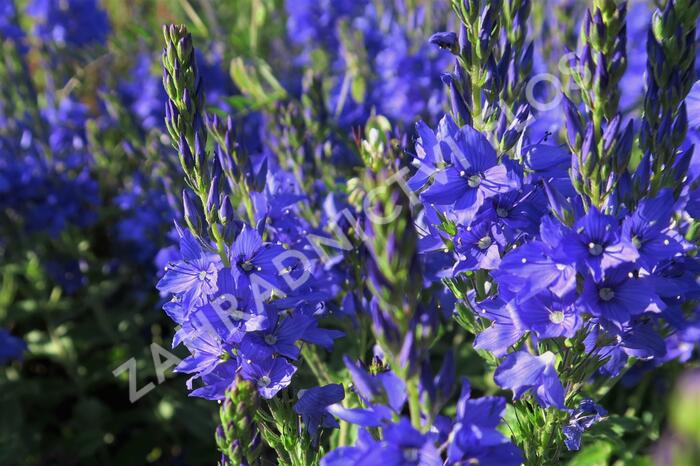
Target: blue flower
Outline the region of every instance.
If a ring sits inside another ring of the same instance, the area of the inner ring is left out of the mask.
[[[237,361],[232,359],[219,364],[210,372],[202,376],[201,380],[204,385],[191,391],[190,396],[203,398],[209,400],[223,400],[227,389],[231,386],[231,381],[235,379],[239,366]]]
[[[680,242],[668,231],[674,209],[674,200],[672,190],[664,189],[653,199],[646,198],[641,201],[634,213],[624,220],[622,228],[623,236],[630,238],[640,255],[636,262],[650,273],[656,265],[684,251]]]
[[[163,127],[165,115],[165,105],[167,97],[160,78],[151,73],[152,57],[145,53],[140,53],[135,60],[130,74],[131,78],[120,83],[119,88],[120,93],[126,104],[138,121],[142,129],[146,131]]]
[[[469,126],[458,128],[450,116],[446,115],[441,121],[434,140],[435,144],[432,148],[432,159],[425,157],[420,162],[419,172],[423,172],[420,177],[427,175],[433,179],[433,183],[421,193],[421,197],[425,202],[448,207],[466,217],[473,216],[483,204],[485,199],[519,188],[518,179],[507,169],[506,165],[500,164],[495,151],[485,136]]]
[[[523,302],[542,292],[549,292],[561,298],[572,295],[576,288],[576,270],[574,266],[574,259],[567,255],[567,251],[562,242],[565,234],[563,226],[550,217],[543,217],[540,229],[541,241],[533,241],[516,248],[505,255],[501,261],[499,268],[492,273],[500,287],[500,293],[507,299],[514,299],[518,302]]]
[[[503,248],[528,238],[536,237],[539,229],[539,222],[544,213],[543,207],[544,203],[542,190],[531,186],[519,190],[495,196],[486,200],[478,215],[488,216],[492,221],[494,238],[499,244]]]
[[[342,385],[338,384],[332,384],[320,387],[316,387],[306,390],[300,391],[299,400],[294,406],[294,411],[301,416],[304,423],[310,435],[313,439],[317,438],[318,428],[338,428],[338,423],[328,411],[328,406],[338,403],[344,399],[344,390]]]
[[[96,0],[34,0],[27,6],[27,13],[35,19],[34,26],[35,32],[42,40],[59,44],[79,47],[91,44],[103,44],[106,40],[110,27],[107,15],[104,10],[100,9]]]
[[[384,421],[392,418],[393,414],[400,413],[407,399],[407,395],[405,383],[391,371],[383,372],[375,375],[371,375],[361,367],[359,363],[355,363],[345,355],[343,359],[353,381],[353,389],[368,408],[346,408],[339,404],[334,405],[329,408],[330,412],[337,417],[347,422],[365,427],[377,427]]]
[[[195,375],[188,380],[188,387],[191,388],[193,380],[209,374],[223,361],[227,354],[222,341],[216,334],[206,331],[201,331],[187,339],[187,346],[191,355],[181,361],[174,370],[177,372],[193,374]]]
[[[564,398],[565,393],[555,368],[556,356],[549,351],[538,356],[534,356],[525,351],[517,351],[507,355],[500,366],[495,371],[494,378],[497,384],[503,388],[512,389],[516,399],[521,397],[527,392],[531,392],[540,405],[544,407],[556,407],[560,409],[565,409]]]
[[[569,338],[573,337],[583,324],[573,300],[562,300],[551,294],[542,293],[518,305],[517,310],[521,321],[526,328],[532,331],[541,339],[548,338],[565,337]]]
[[[620,347],[624,353],[639,360],[646,360],[659,359],[665,356],[666,352],[666,348],[664,340],[651,323],[640,319],[637,319],[630,324],[624,327],[622,332],[618,339]]]
[[[439,47],[452,51],[456,47],[458,47],[458,41],[457,34],[453,32],[437,32],[430,37],[428,42]]]
[[[459,226],[457,233],[453,239],[454,249],[458,260],[453,270],[453,274],[456,275],[462,272],[481,269],[491,270],[497,268],[501,260],[498,244],[494,238],[491,222],[487,219],[482,219],[478,215],[469,226],[465,227]]]
[[[310,59],[310,51],[315,48],[322,48],[335,53],[339,45],[337,26],[342,19],[359,15],[365,8],[368,2],[364,0],[353,2],[338,2],[331,0],[285,0],[285,9],[287,16],[287,35],[292,43],[305,46],[305,53],[301,56],[303,65]]]
[[[533,174],[533,180],[546,179],[544,180],[559,179],[568,179],[568,175],[567,171],[571,162],[571,153],[564,146],[543,144],[534,144],[523,149],[524,159],[524,164]]]
[[[219,270],[221,266],[220,258],[216,254],[205,252],[197,239],[187,230],[180,230],[180,249],[182,260],[169,264],[164,275],[158,283],[157,288],[163,292],[184,295],[183,301],[187,303],[201,303],[206,297],[215,293],[218,289],[217,283]]]
[[[271,399],[281,390],[290,384],[293,375],[297,369],[284,358],[279,357],[277,358],[268,358],[261,361],[249,361],[245,360],[242,362],[240,374],[246,380],[254,382],[260,395],[266,399]]]
[[[264,243],[259,233],[255,230],[245,225],[234,242],[229,255],[232,267],[234,279],[239,287],[246,287],[250,286],[252,276],[258,279],[261,288],[266,289],[271,286],[277,289],[281,288],[280,272],[274,260],[285,251],[282,247],[269,243]]]
[[[246,334],[243,339],[240,347],[242,354],[249,356],[251,354],[264,354],[268,357],[277,354],[292,359],[297,359],[300,351],[298,347],[295,343],[302,338],[306,330],[315,320],[311,317],[299,313],[295,313],[278,321],[277,324],[267,331]]]
[[[522,452],[505,437],[497,428],[502,421],[505,413],[506,403],[505,399],[500,397],[484,397],[472,400],[469,382],[464,379],[461,392],[457,405],[457,411],[453,428],[450,435],[451,441],[448,448],[448,464],[458,465],[463,464],[477,464],[481,466],[519,466],[523,460]]]
[[[618,222],[614,217],[602,214],[597,208],[591,207],[588,213],[576,222],[574,230],[570,232],[560,246],[578,260],[580,267],[588,269],[596,280],[600,280],[605,270],[620,264],[633,262],[640,256],[631,242],[631,238],[621,235]]]
[[[566,438],[565,443],[569,451],[576,451],[580,449],[581,436],[583,432],[591,428],[595,423],[599,422],[607,415],[607,411],[599,405],[589,399],[585,399],[580,402],[578,409],[577,407],[570,416],[567,425],[562,428],[562,432]]]
[[[0,364],[5,364],[12,360],[17,360],[21,359],[23,353],[26,349],[26,343],[20,338],[13,336],[6,329],[0,328]]]
[[[219,338],[230,344],[239,344],[251,332],[259,332],[267,329],[270,325],[267,312],[263,309],[259,311],[249,290],[245,288],[236,288],[230,267],[219,270],[217,285],[217,291],[207,297],[208,302],[201,305],[189,305],[185,303],[179,304],[182,309],[173,314],[171,308],[177,308],[177,304],[171,304],[170,309],[164,308],[174,320],[181,323],[182,327],[176,334],[176,339],[187,339],[189,334],[206,331],[216,333]]]
[[[524,326],[520,320],[517,312],[512,304],[504,302],[500,296],[496,295],[481,302],[472,305],[475,310],[478,310],[478,317],[493,320],[493,324],[477,335],[474,344],[474,348],[491,351],[495,355],[500,357],[506,354],[509,348],[520,340],[526,332]],[[473,303],[473,294],[470,299]]]
[[[17,19],[17,12],[13,2],[11,1],[5,1],[0,7],[0,36],[5,40],[12,40],[19,44],[24,37],[24,31],[19,27]],[[19,48],[22,52],[26,51],[26,47],[20,44]]]
[[[632,266],[622,266],[607,270],[604,279],[596,280],[590,276],[586,278],[580,300],[581,305],[594,316],[602,318],[620,328],[634,316],[646,312],[659,312],[666,306],[656,293],[652,277],[638,277],[634,274]]]
[[[397,423],[388,425],[383,430],[383,440],[377,441],[367,434],[361,434],[356,445],[352,447],[342,447],[328,453],[321,461],[321,466],[348,466],[352,465],[363,466],[439,466],[443,464],[439,453],[429,435],[423,434],[416,430],[407,419],[401,418]]]
[[[377,107],[377,112],[397,122],[411,123],[421,117],[435,122],[443,110],[444,92],[439,76],[449,67],[450,55],[434,48],[425,43],[415,44],[411,39],[411,32],[404,26],[395,23],[382,38],[382,48],[371,61],[377,78],[371,87],[370,103]]]

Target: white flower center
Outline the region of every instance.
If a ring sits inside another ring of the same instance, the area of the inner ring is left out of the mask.
[[[419,457],[419,450],[416,448],[408,448],[403,450],[403,456],[406,461],[413,462],[417,461]]]
[[[602,300],[607,301],[609,301],[613,299],[615,295],[615,291],[610,288],[606,287],[599,289],[599,296]]]
[[[474,188],[480,187],[479,186],[481,182],[481,177],[478,175],[473,175],[468,178],[467,184],[468,182],[469,187]]]
[[[477,244],[479,248],[483,250],[487,249],[491,246],[492,242],[491,238],[488,236],[484,236],[479,240]]]
[[[554,311],[550,312],[549,317],[550,321],[554,324],[560,324],[564,321],[565,317],[564,313],[561,311]]]
[[[273,345],[276,343],[277,339],[277,338],[275,335],[269,334],[264,337],[264,341],[269,345]]]
[[[271,380],[269,376],[265,375],[263,375],[258,381],[257,383],[258,387],[267,387],[271,382]]]
[[[588,244],[589,252],[590,254],[594,256],[598,256],[602,254],[604,249],[603,250],[603,246],[597,243],[592,242]]]

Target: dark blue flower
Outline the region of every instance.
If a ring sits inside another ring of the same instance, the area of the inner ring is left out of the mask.
[[[526,328],[532,331],[540,338],[573,337],[582,325],[582,320],[573,300],[563,300],[551,294],[542,293],[517,305],[517,310],[521,321]]]
[[[633,262],[638,258],[639,254],[629,238],[621,234],[618,222],[614,217],[602,214],[597,208],[591,207],[588,213],[576,222],[574,230],[570,232],[560,246],[565,249],[567,253],[576,258],[579,263],[580,267],[588,269],[596,280],[600,280],[605,270],[620,264]]]
[[[374,402],[384,402],[396,412],[400,412],[407,398],[405,383],[391,371],[386,371],[373,375],[369,374],[359,363],[355,363],[344,355],[343,360],[346,367],[350,373],[353,383],[353,388],[362,399],[367,403]]]
[[[199,241],[187,230],[180,230],[180,249],[182,260],[169,264],[164,275],[158,283],[157,288],[163,292],[183,295],[183,301],[187,303],[202,303],[205,297],[215,293],[218,289],[217,283],[219,270],[221,266],[220,258],[216,254],[205,251]]]
[[[653,199],[646,198],[641,201],[634,213],[624,220],[622,230],[624,237],[628,237],[639,252],[637,263],[650,273],[656,265],[683,252],[683,247],[677,238],[669,230],[672,215],[674,211],[674,200],[672,190],[664,189]]]
[[[26,51],[26,47],[21,45],[21,41],[24,37],[24,32],[19,26],[18,21],[17,12],[13,1],[5,1],[0,7],[0,36],[5,40],[10,40],[14,41],[18,44],[20,44],[20,51]]]
[[[189,396],[198,397],[210,400],[224,400],[226,391],[230,387],[231,381],[235,379],[239,366],[237,361],[232,359],[219,364],[211,371],[201,377],[203,386],[195,389],[190,392]]]
[[[475,303],[471,306],[478,312],[478,318],[485,318],[493,321],[492,325],[477,335],[474,344],[474,348],[491,351],[498,357],[505,355],[509,348],[520,340],[526,332],[525,326],[521,323],[517,312],[512,304],[504,302],[500,296],[496,295],[479,303]],[[470,300],[473,301],[473,296],[470,296]]]
[[[320,387],[316,387],[306,390],[300,391],[299,400],[294,406],[294,411],[301,416],[310,436],[315,439],[319,428],[338,428],[338,422],[328,413],[327,407],[333,404],[338,403],[344,399],[344,390],[342,385],[338,384],[331,384]]]
[[[448,464],[476,464],[484,466],[519,466],[523,460],[522,452],[505,436],[497,430],[502,421],[505,414],[506,402],[504,398],[498,397],[485,397],[474,399],[470,398],[471,392],[469,383],[464,379],[460,396],[457,405],[457,411],[454,424],[450,436],[451,441],[448,448]]]
[[[33,0],[27,7],[27,13],[35,19],[35,33],[43,40],[47,42],[54,42],[60,45],[81,46],[92,44],[103,44],[106,40],[110,27],[107,15],[104,10],[99,8],[97,0]]]
[[[501,260],[498,244],[495,239],[492,230],[493,225],[489,220],[477,216],[469,226],[465,227],[459,226],[457,233],[453,239],[454,248],[458,261],[455,265],[453,272],[456,275],[462,272],[481,269],[491,270],[497,268]]]
[[[523,149],[524,159],[524,164],[533,174],[533,180],[543,179],[547,180],[568,178],[567,171],[571,162],[571,153],[564,146],[543,144],[534,144]]]
[[[282,285],[280,274],[281,264],[276,265],[274,260],[285,251],[282,247],[269,243],[264,243],[259,233],[255,230],[246,225],[235,240],[229,254],[234,278],[239,287],[248,287],[251,283],[251,277],[258,280],[258,287],[264,290],[271,288],[280,289]]]
[[[290,384],[293,375],[297,369],[284,358],[280,357],[276,358],[268,358],[261,361],[243,361],[241,367],[241,376],[246,380],[254,382],[260,395],[266,399],[271,399],[281,390]]]
[[[276,325],[266,331],[262,332],[249,333],[245,335],[241,343],[241,353],[247,358],[250,353],[261,354],[266,354],[268,357],[277,354],[292,359],[297,359],[300,351],[295,342],[301,340],[306,330],[316,320],[311,317],[299,313],[295,313],[278,321]]]
[[[483,215],[489,217],[493,224],[493,237],[503,249],[510,245],[537,236],[540,220],[545,212],[543,208],[544,202],[544,196],[541,189],[531,186],[519,190],[495,196],[486,200],[477,216]]]
[[[449,207],[454,211],[466,217],[473,216],[483,204],[485,199],[519,188],[518,178],[508,171],[506,165],[500,164],[495,151],[485,136],[469,126],[458,128],[450,116],[446,115],[441,121],[434,139],[435,145],[432,149],[432,160],[426,157],[420,160],[419,177],[427,175],[433,179],[433,183],[421,194],[421,198],[428,203]]]
[[[406,384],[391,371],[386,371],[375,375],[371,375],[361,367],[359,363],[355,363],[344,355],[344,363],[350,374],[353,381],[353,389],[368,408],[346,408],[339,404],[329,407],[330,412],[337,417],[347,422],[365,427],[375,427],[381,425],[383,421],[390,419],[394,413],[400,413],[407,398]]]
[[[187,339],[187,346],[191,355],[181,361],[174,370],[183,373],[194,374],[192,378],[188,380],[188,387],[191,388],[193,380],[209,374],[223,361],[227,353],[220,338],[215,333],[206,331],[201,331]]]
[[[500,287],[500,293],[507,299],[513,299],[517,302],[523,302],[542,292],[551,293],[560,298],[565,298],[572,295],[576,288],[576,270],[574,264],[575,260],[567,255],[567,249],[563,245],[564,227],[551,217],[543,217],[540,229],[541,241],[532,241],[514,249],[504,256],[497,270],[492,273]]]
[[[151,72],[153,61],[152,57],[145,53],[141,53],[136,58],[130,74],[131,78],[120,83],[119,90],[122,97],[139,123],[142,129],[146,131],[156,128],[161,128],[164,124],[165,112],[164,110],[167,96],[163,87],[162,80]]]
[[[512,389],[516,399],[522,397],[526,392],[530,392],[543,407],[556,407],[560,409],[565,409],[564,400],[565,393],[556,371],[556,356],[550,352],[546,352],[538,356],[534,356],[525,351],[517,351],[507,355],[500,366],[495,370],[494,379],[498,385],[503,388]]]
[[[458,47],[458,41],[457,34],[453,32],[437,32],[432,35],[429,39],[429,43],[437,46],[451,51]]]
[[[653,278],[647,277],[638,278],[634,273],[632,266],[623,266],[607,270],[604,279],[596,280],[590,276],[586,278],[582,294],[580,298],[580,304],[594,316],[602,318],[620,328],[634,316],[646,312],[659,312],[666,306],[655,292]]]
[[[577,407],[570,416],[567,425],[562,428],[563,433],[566,438],[565,443],[567,447],[570,451],[576,451],[580,449],[581,436],[583,432],[591,428],[595,423],[599,422],[607,415],[607,411],[599,405],[589,399],[585,399],[580,402],[578,409]]]
[[[251,332],[260,332],[266,330],[271,324],[265,309],[259,310],[249,289],[236,287],[233,278],[230,267],[219,270],[217,285],[217,291],[207,297],[207,303],[194,305],[181,301],[179,305],[182,309],[173,313],[172,309],[177,309],[177,300],[168,308],[163,307],[175,321],[181,323],[182,327],[176,334],[175,342],[182,340],[186,342],[189,334],[201,332],[213,332],[221,339],[230,344],[239,344]]]
[[[383,438],[379,441],[373,440],[371,436],[364,434],[360,435],[357,444],[352,447],[342,447],[332,451],[322,459],[321,466],[347,466],[351,465],[372,466],[439,466],[443,464],[438,451],[429,435],[423,434],[416,430],[407,419],[401,418],[397,423],[388,425],[383,430]]]
[[[22,354],[26,349],[27,345],[22,339],[12,335],[6,329],[0,328],[0,364],[5,364],[12,360],[18,360],[22,358]]]

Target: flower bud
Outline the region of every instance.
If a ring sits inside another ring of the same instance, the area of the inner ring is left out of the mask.
[[[571,205],[557,189],[545,180],[543,180],[544,189],[548,199],[550,208],[556,217],[563,223],[569,225],[573,222],[573,209]]]
[[[191,231],[195,232],[199,232],[201,228],[201,223],[199,215],[196,207],[193,203],[186,189],[182,190],[183,211],[184,217],[187,224]]]
[[[599,159],[597,149],[593,124],[588,123],[581,147],[581,158],[583,174],[587,177],[590,177],[594,172]]]
[[[617,173],[620,174],[624,173],[627,169],[631,155],[634,142],[634,128],[633,121],[629,121],[615,148],[614,159]]]
[[[430,43],[444,49],[448,50],[452,53],[456,55],[459,53],[459,50],[457,34],[453,32],[437,32],[432,35],[429,39],[429,43]]]
[[[471,114],[461,94],[455,84],[454,79],[450,79],[449,85],[450,89],[450,101],[453,115],[457,118],[461,120],[465,124],[471,124],[472,121]]]
[[[219,177],[217,174],[212,180],[209,187],[207,198],[206,209],[207,215],[209,215],[217,210],[218,210],[219,186]]]
[[[218,220],[222,225],[226,225],[232,221],[234,216],[233,208],[230,200],[228,195],[223,195],[220,200],[219,204],[218,215]]]

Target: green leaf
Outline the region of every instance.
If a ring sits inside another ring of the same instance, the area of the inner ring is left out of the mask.
[[[572,460],[569,461],[568,466],[607,466],[608,461],[613,451],[613,446],[606,442],[597,442],[586,447],[574,456]]]
[[[364,77],[357,76],[352,80],[351,89],[351,95],[354,101],[359,103],[364,102],[366,91],[366,83]]]

